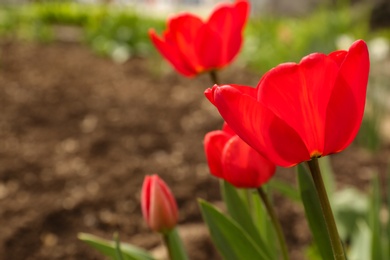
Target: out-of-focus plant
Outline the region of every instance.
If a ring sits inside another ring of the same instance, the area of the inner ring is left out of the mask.
[[[147,34],[147,30],[152,27],[157,28],[162,28],[163,22],[159,20],[143,17],[131,11],[111,10],[108,9],[95,19],[90,19],[90,22],[86,26],[86,40],[91,45],[94,50],[103,55],[108,55],[118,61],[123,61],[132,56],[150,56],[150,54],[155,52]]]
[[[358,19],[354,17],[367,15],[359,9],[356,14],[349,8],[342,8],[332,9],[324,8],[317,10],[307,16],[298,18],[290,17],[285,18],[270,16],[253,17],[249,23],[245,35],[246,39],[242,56],[242,60],[257,71],[264,72],[272,68],[276,64],[288,61],[298,62],[301,57],[313,52],[320,50],[324,52],[331,52],[336,48],[335,41],[340,34],[350,33],[356,38],[367,38],[367,23],[365,19]]]
[[[33,39],[43,41],[50,41],[55,39],[55,31],[57,26],[71,26],[79,29],[81,34],[81,40],[86,42],[95,51],[99,54],[112,57],[115,61],[122,62],[133,56],[151,56],[151,53],[157,53],[148,38],[147,30],[152,27],[160,30],[163,25],[163,21],[157,19],[147,18],[135,13],[134,10],[129,8],[121,9],[114,7],[98,5],[90,5],[65,2],[49,2],[47,3],[40,3],[28,4],[17,7],[4,7],[0,8],[0,35],[19,37],[25,39]]]

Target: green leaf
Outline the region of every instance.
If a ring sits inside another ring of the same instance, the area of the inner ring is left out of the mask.
[[[238,192],[240,192],[236,188],[224,180],[222,183],[222,194],[230,216],[246,231],[248,235],[250,235],[253,240],[257,242],[257,244],[267,255],[269,258],[271,255],[267,245],[262,238],[259,233],[254,223],[249,209],[241,198]],[[246,190],[240,190],[245,191]]]
[[[366,222],[359,220],[357,223],[357,230],[356,234],[352,237],[350,250],[349,251],[349,257],[350,259],[359,260],[363,260],[370,259],[371,237],[371,232]]]
[[[321,169],[323,179],[326,191],[328,195],[330,202],[332,202],[332,195],[334,194],[335,188],[334,177],[334,173],[330,162],[330,158],[329,156],[325,156],[318,159],[319,165]]]
[[[335,193],[333,197],[333,203],[332,203],[334,215],[337,224],[340,237],[345,241],[349,238],[354,236],[357,230],[357,223],[360,221],[367,221],[367,213],[369,209],[369,203],[367,195],[354,188],[345,188]]]
[[[278,251],[277,240],[275,230],[269,217],[266,209],[257,191],[253,191],[250,198],[251,200],[251,205],[253,217],[255,221],[256,226],[264,241],[266,241],[268,250],[271,254],[271,259],[278,259]],[[268,185],[264,185],[263,188],[270,197],[272,197]]]
[[[296,202],[300,202],[300,196],[299,192],[296,188],[289,184],[283,181],[282,181],[274,179],[270,181],[269,180],[268,184],[270,187],[276,190],[285,196]]]
[[[114,241],[109,241],[93,235],[84,233],[79,233],[78,238],[105,255],[111,257],[111,259],[115,259],[117,256],[117,247]],[[121,249],[122,255],[124,260],[154,260],[154,258],[146,251],[142,249],[132,245],[125,243],[121,243]]]
[[[323,259],[334,259],[330,240],[329,235],[318,197],[313,181],[311,177],[305,168],[300,163],[297,168],[298,170],[298,180],[301,197],[304,207],[307,220],[315,242],[320,253]]]
[[[386,242],[387,248],[387,257],[390,258],[390,165],[388,166],[387,175],[387,181],[386,185],[387,189],[387,211],[388,215],[387,224],[387,244]]]
[[[382,236],[382,229],[380,219],[381,197],[379,182],[378,176],[376,176],[372,182],[371,206],[370,213],[370,225],[372,233],[371,244],[372,245],[371,250],[371,259],[383,259]]]
[[[181,239],[178,233],[176,228],[174,228],[166,233],[165,235],[164,233],[164,238],[167,244],[169,252],[170,252],[171,260],[184,260],[188,259],[188,257],[185,250]]]
[[[232,219],[224,215],[212,205],[203,200],[199,200],[199,204],[202,212],[203,218],[209,229],[212,240],[224,259],[230,260],[251,259],[270,259],[265,252],[260,249],[246,232]]]

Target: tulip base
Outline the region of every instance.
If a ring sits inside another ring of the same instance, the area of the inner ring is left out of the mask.
[[[213,70],[209,72],[210,77],[213,84],[219,85],[220,84],[219,81],[218,75],[216,70]]]

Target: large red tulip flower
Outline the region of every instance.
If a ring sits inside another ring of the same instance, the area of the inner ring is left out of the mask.
[[[150,176],[146,176],[143,183],[141,194],[141,203],[143,216],[149,227],[154,231],[163,233],[168,231],[172,229],[176,226],[178,219],[178,210],[177,205],[175,199],[166,183],[155,174]]]
[[[313,53],[303,58],[299,64],[293,63],[283,63],[272,69],[263,76],[256,88],[245,86],[230,85],[216,86],[205,91],[205,95],[218,109],[221,115],[233,130],[246,142],[252,147],[278,165],[283,166],[290,166],[319,157],[339,152],[346,148],[354,139],[359,129],[364,111],[369,70],[369,56],[366,43],[361,40],[354,42],[348,51],[336,51],[329,54]]]
[[[149,35],[153,43],[158,50],[172,65],[177,71],[185,76],[191,77],[203,72],[219,69],[230,63],[240,50],[243,37],[242,33],[248,17],[249,4],[247,0],[236,0],[235,3],[228,3],[220,4],[212,13],[208,20],[204,21],[199,17],[189,13],[183,13],[170,18],[167,23],[167,28],[160,38],[153,29],[149,29]]]
[[[207,133],[204,139],[204,147],[207,160],[211,174],[227,181],[236,187],[241,188],[257,188],[269,180],[275,174],[275,165],[252,148],[239,137],[225,124],[224,125],[223,130],[218,130]]]

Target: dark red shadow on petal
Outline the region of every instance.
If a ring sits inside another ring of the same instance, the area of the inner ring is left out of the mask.
[[[290,162],[290,164],[278,164],[281,166],[288,167],[293,166],[299,163],[310,160],[310,154],[301,138],[299,136],[297,132],[283,121],[275,116],[271,123],[270,123],[268,135],[274,151],[282,158],[287,162]]]

